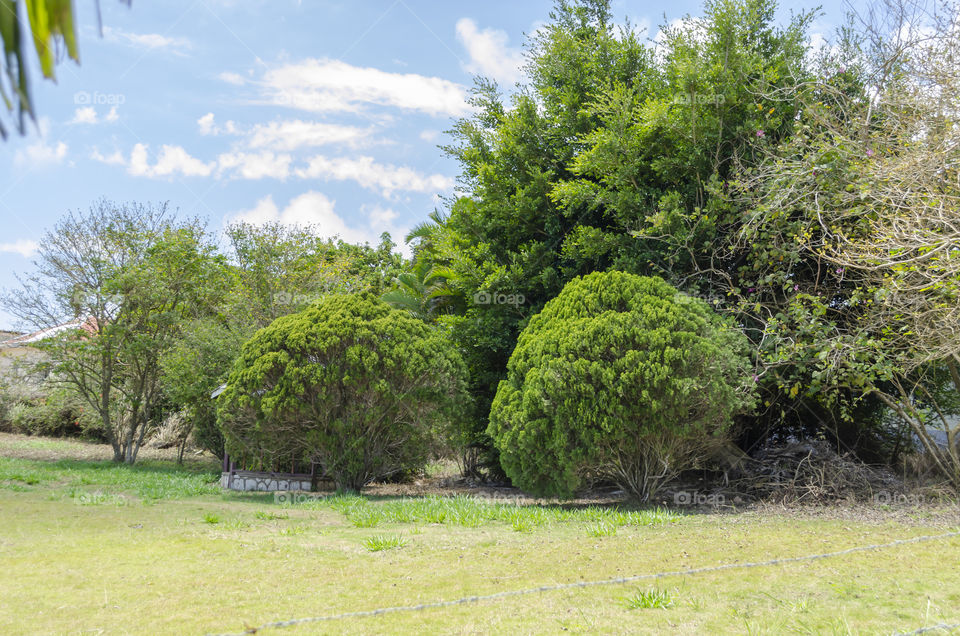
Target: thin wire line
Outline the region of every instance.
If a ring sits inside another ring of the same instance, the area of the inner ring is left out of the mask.
[[[908,539],[897,540],[887,543],[855,547],[833,552],[744,563],[733,563],[689,569],[581,582],[546,585],[485,595],[475,595],[448,601],[440,601],[415,605],[390,607],[322,616],[293,619],[266,623],[257,627],[252,627],[242,632],[219,634],[210,636],[242,636],[246,634],[255,634],[265,629],[290,627],[309,623],[333,621],[351,618],[372,617],[391,613],[419,611],[546,592],[559,590],[623,584],[637,581],[698,574],[729,570],[777,565],[835,557],[844,555],[960,536],[960,530],[938,535],[925,535]],[[935,629],[949,628],[940,625],[921,629],[931,631]],[[918,634],[923,632],[912,632]]]

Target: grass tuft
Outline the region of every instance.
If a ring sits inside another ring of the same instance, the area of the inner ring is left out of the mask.
[[[649,590],[638,590],[634,595],[627,598],[625,604],[628,609],[665,609],[673,605],[673,601],[669,593],[661,589],[654,588]]]
[[[276,513],[263,511],[257,511],[255,514],[255,518],[259,520],[267,521],[278,520],[284,520],[289,518],[289,515],[285,514]]]
[[[401,547],[407,544],[407,539],[399,535],[375,535],[366,539],[364,543],[368,550],[374,552],[387,550]]]
[[[284,528],[280,530],[279,534],[283,536],[296,536],[304,534],[306,531],[306,526],[300,525],[292,525]]]
[[[615,536],[617,531],[617,524],[604,520],[588,528],[588,532],[590,536],[597,537]]]

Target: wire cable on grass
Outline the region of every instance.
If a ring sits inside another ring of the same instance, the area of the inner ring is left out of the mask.
[[[935,631],[951,631],[956,629],[960,629],[960,623],[948,624],[942,623],[940,624],[931,626],[923,627],[911,632],[897,632],[892,636],[912,636]]]
[[[242,632],[219,634],[210,636],[241,636],[258,633],[263,630],[284,628],[311,623],[377,616],[400,612],[410,612],[441,608],[559,590],[623,584],[637,581],[698,574],[736,569],[759,567],[815,560],[930,541],[946,539],[960,536],[960,530],[937,535],[925,535],[908,539],[897,540],[887,543],[855,547],[833,552],[744,563],[732,563],[706,567],[589,581],[555,584],[483,595],[470,596],[448,601],[439,601],[414,605],[389,607],[322,616],[301,618],[272,622],[249,628]],[[937,629],[948,629],[952,626],[937,625],[911,633],[918,634]]]

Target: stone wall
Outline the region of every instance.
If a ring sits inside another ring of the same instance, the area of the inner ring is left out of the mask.
[[[247,471],[234,471],[232,472],[223,472],[221,478],[221,486],[225,489],[241,491],[261,491],[265,492],[282,491],[312,491],[312,480],[310,475],[299,474],[270,473]]]

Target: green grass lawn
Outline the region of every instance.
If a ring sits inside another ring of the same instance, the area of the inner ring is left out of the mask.
[[[859,516],[836,510],[683,514],[665,510],[600,507],[523,506],[487,503],[471,497],[364,497],[337,495],[299,503],[277,503],[272,495],[221,493],[210,462],[181,469],[157,458],[131,469],[106,462],[66,458],[58,460],[27,459],[0,443],[0,497],[0,623],[3,633],[188,633],[236,632],[271,621],[425,603],[546,585],[818,553],[959,529],[956,508],[921,509]],[[909,632],[925,625],[960,622],[960,537],[822,560],[667,578],[639,583],[562,590],[436,609],[320,623],[266,633],[660,633],[837,634]]]

